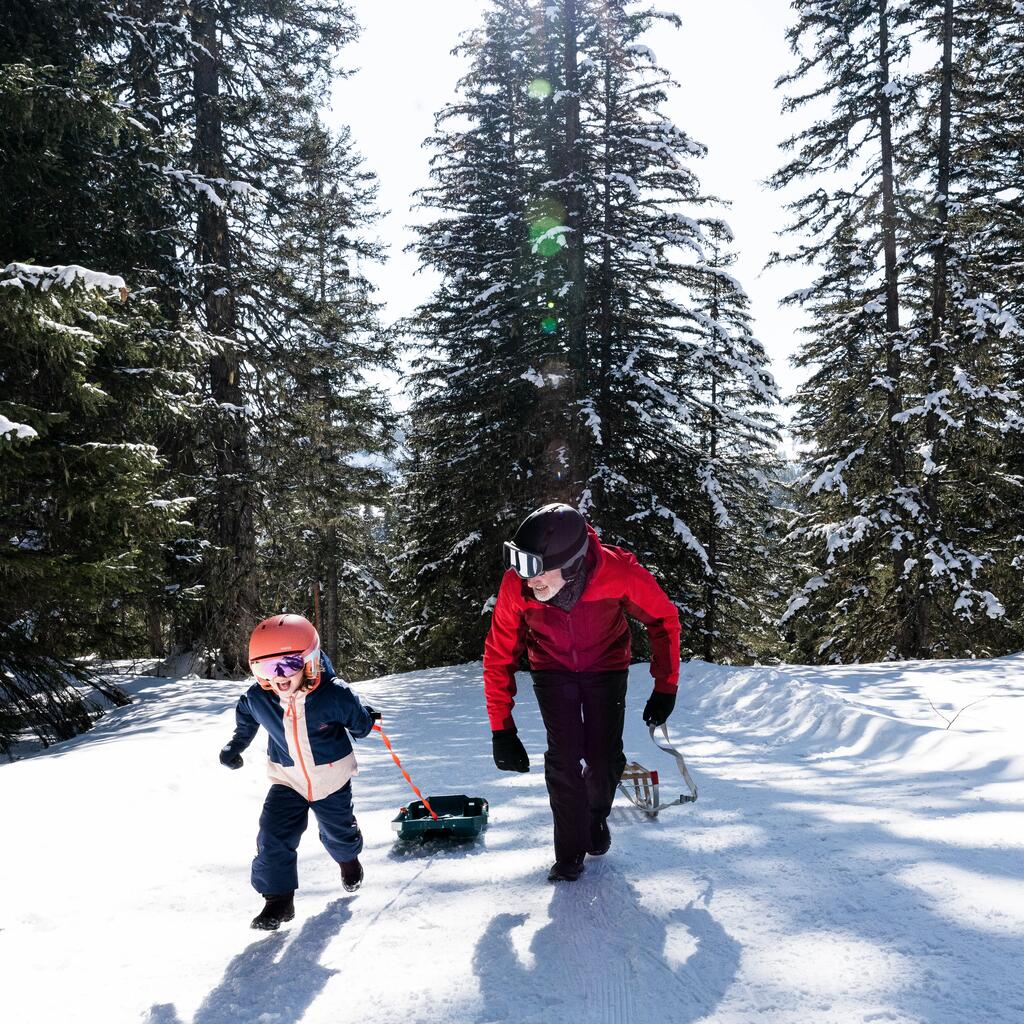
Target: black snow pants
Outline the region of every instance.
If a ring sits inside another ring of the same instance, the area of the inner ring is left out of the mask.
[[[547,750],[545,754],[545,778],[553,815],[555,857],[558,862],[571,862],[585,853],[590,843],[592,817],[607,818],[626,761],[623,750],[623,733],[627,671],[581,672],[547,670],[532,672],[534,688],[547,734]]]

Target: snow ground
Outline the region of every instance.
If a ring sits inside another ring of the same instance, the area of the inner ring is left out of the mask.
[[[477,664],[384,678],[356,688],[385,714],[385,730],[424,792],[482,794],[492,802],[491,827],[477,843],[449,848],[396,846],[389,823],[409,792],[376,736],[357,744],[356,810],[366,839],[364,888],[348,896],[312,827],[302,841],[296,921],[267,936],[246,927],[261,902],[248,886],[248,871],[265,784],[261,735],[236,773],[220,768],[216,753],[230,735],[239,682],[137,678],[128,683],[138,703],[111,712],[87,735],[0,769],[4,829],[0,865],[6,884],[0,928],[3,1019],[14,1022],[202,1024],[334,1024],[365,1019],[380,1022],[687,1024],[861,1024],[1008,1024],[1024,1020],[1024,750],[1024,655],[996,660],[820,668],[686,666],[672,729],[700,788],[700,801],[648,821],[618,798],[612,817],[613,847],[574,884],[549,885],[550,819],[542,777],[543,732],[527,677],[521,678],[517,722],[534,764],[530,775],[504,775],[493,768]],[[646,666],[633,666],[627,712],[626,753],[673,779],[672,760],[651,746],[639,714],[650,688]]]

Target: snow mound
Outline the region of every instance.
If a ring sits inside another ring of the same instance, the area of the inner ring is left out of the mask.
[[[706,725],[728,734],[740,734],[769,746],[784,746],[797,758],[856,756],[883,763],[905,758],[912,751],[909,769],[921,768],[926,759],[933,768],[944,759],[950,766],[979,748],[978,737],[984,736],[984,757],[998,749],[1017,754],[1024,719],[1024,654],[988,661],[917,662],[830,667],[800,666],[729,668],[694,661],[684,667],[683,699],[695,706]]]

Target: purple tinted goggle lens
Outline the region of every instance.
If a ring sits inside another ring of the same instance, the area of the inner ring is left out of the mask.
[[[261,678],[269,680],[287,677],[302,669],[306,663],[302,655],[296,654],[288,654],[280,657],[262,660],[251,664],[252,671]]]
[[[544,570],[543,559],[541,555],[519,549],[510,542],[504,542],[504,548],[505,558],[507,567],[514,569],[521,578],[528,579],[542,574]]]

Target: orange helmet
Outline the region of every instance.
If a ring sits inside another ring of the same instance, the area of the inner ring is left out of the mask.
[[[269,689],[270,685],[254,667],[254,663],[267,661],[289,655],[296,655],[302,657],[305,678],[316,683],[320,678],[320,639],[314,626],[304,617],[294,614],[282,614],[266,619],[257,625],[251,635],[249,645],[249,662],[254,674],[262,687]]]

